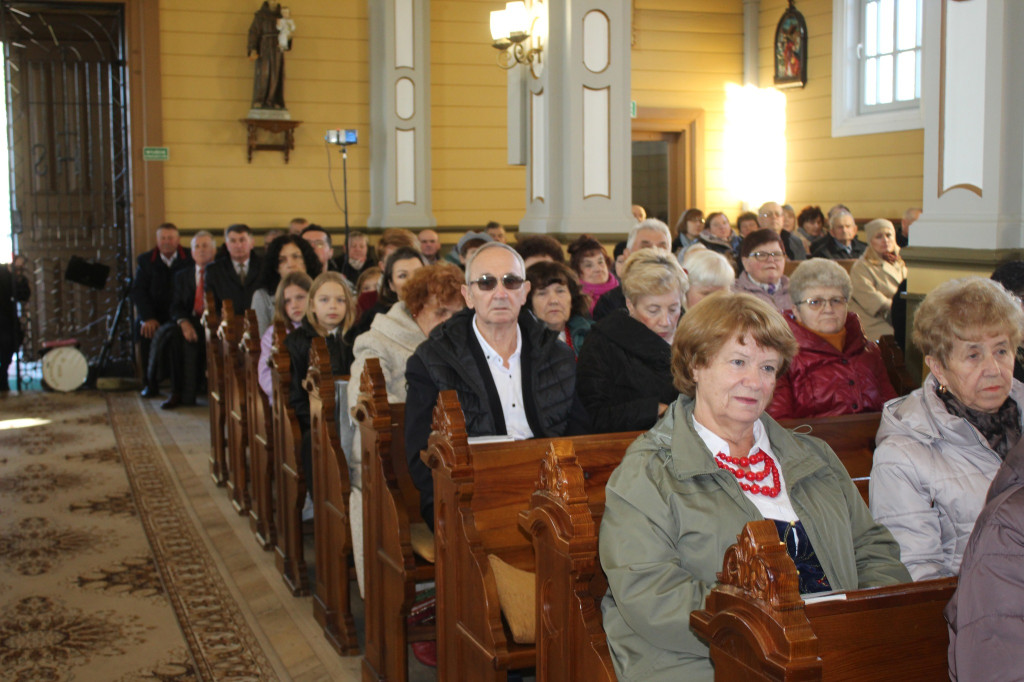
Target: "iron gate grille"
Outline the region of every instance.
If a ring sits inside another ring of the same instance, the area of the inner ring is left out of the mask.
[[[15,249],[30,259],[32,298],[26,308],[26,358],[37,357],[44,341],[77,337],[86,356],[95,361],[119,301],[128,289],[132,272],[130,210],[130,164],[127,73],[125,57],[123,5],[102,4],[5,2],[0,2],[0,28],[6,60],[8,127],[11,169],[11,207]],[[102,290],[97,290],[64,280],[64,271],[72,255],[108,266],[111,274]],[[130,312],[118,326],[109,357],[121,371],[134,367]]]

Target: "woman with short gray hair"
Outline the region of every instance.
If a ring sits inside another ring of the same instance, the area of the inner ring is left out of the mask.
[[[776,419],[815,417],[880,411],[886,401],[896,397],[882,360],[878,346],[865,338],[858,317],[847,309],[852,284],[844,268],[832,260],[813,258],[800,264],[789,279],[790,293],[793,299],[793,309],[782,313],[801,347],[788,371],[779,377],[773,400],[767,411]]]
[[[695,250],[692,246],[684,256],[682,262],[683,267],[686,272],[689,284],[684,300],[684,308],[688,309],[692,307],[705,297],[717,291],[731,289],[735,279],[735,272],[732,265],[724,255],[707,249]]]
[[[900,256],[900,249],[896,242],[896,232],[892,223],[884,219],[875,219],[864,226],[869,246],[850,269],[850,277],[853,284],[851,310],[859,315],[867,337],[875,342],[883,335],[894,334],[891,318],[892,299],[901,282],[906,279],[908,270],[906,264]]]

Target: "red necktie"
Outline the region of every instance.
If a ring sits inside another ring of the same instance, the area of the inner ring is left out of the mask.
[[[194,312],[197,316],[202,314],[204,305],[205,281],[205,266],[201,266],[199,273],[199,280],[196,288],[196,292],[194,302]]]

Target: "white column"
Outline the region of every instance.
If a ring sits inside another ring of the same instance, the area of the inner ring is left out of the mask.
[[[1024,27],[1024,4],[1018,0],[940,0],[925,13],[925,50],[924,77],[925,135],[923,213],[911,230],[911,246],[999,249],[1024,247],[1022,224],[1024,190],[1024,84],[1019,69],[1024,60],[1024,45],[1011,27]]]
[[[430,121],[429,0],[368,0],[370,37],[370,170],[371,212],[367,222],[369,227],[429,227],[437,225],[432,213],[431,184]]]
[[[522,232],[573,233],[621,233],[633,226],[631,211],[630,44],[630,3],[618,0],[533,0],[533,5],[547,12],[547,29],[543,41],[542,68],[527,76],[527,211],[519,226]]]

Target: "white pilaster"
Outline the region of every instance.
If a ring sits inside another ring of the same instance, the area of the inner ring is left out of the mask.
[[[430,121],[429,0],[368,0],[370,36],[370,168],[371,212],[367,224],[372,227],[429,227],[437,224],[432,214],[431,188]]]
[[[999,249],[1024,247],[1022,224],[1024,204],[1024,85],[1018,69],[1024,61],[1024,47],[1017,34],[1024,23],[1024,4],[1018,0],[940,0],[925,11],[924,91],[925,95],[924,212],[911,231],[911,246]]]
[[[522,232],[561,233],[606,233],[625,232],[632,226],[631,205],[630,50],[630,3],[616,0],[533,0],[533,4],[547,11],[547,34],[543,39],[543,64],[536,78],[526,74],[528,97],[527,109],[528,133],[527,211],[519,226]]]

